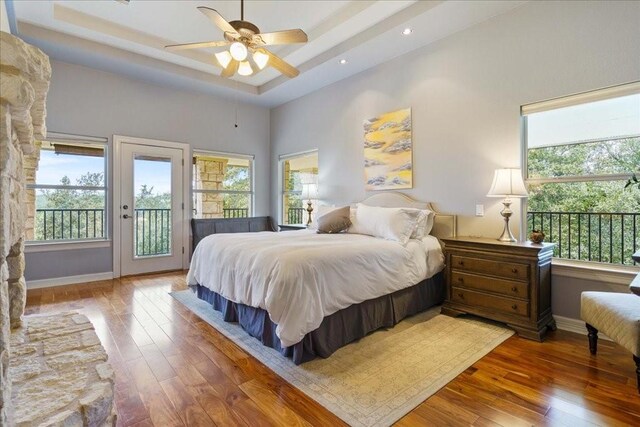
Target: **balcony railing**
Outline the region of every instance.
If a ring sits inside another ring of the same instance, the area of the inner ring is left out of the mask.
[[[226,218],[245,218],[249,216],[249,209],[247,208],[224,208],[223,211],[223,217]]]
[[[144,209],[135,209],[134,214],[134,239],[135,257],[171,254],[171,209],[142,208]]]
[[[37,209],[35,215],[35,234],[34,238],[38,240],[87,239],[97,239],[105,237],[105,218],[103,209]]]
[[[105,238],[105,211],[101,209],[36,209],[35,240],[41,241],[64,240],[93,239]],[[161,209],[142,208],[134,210],[134,242],[135,256],[143,256],[162,255],[171,253],[171,209]]]
[[[567,259],[593,261],[616,264],[629,265],[636,265],[630,256],[640,248],[640,213],[594,213],[572,212],[552,212],[530,211],[527,216],[528,231],[535,229],[543,231],[546,235],[545,241],[556,243],[554,250],[554,256]]]
[[[305,208],[297,207],[289,207],[287,211],[287,224],[301,224],[304,222],[303,217],[304,219]]]

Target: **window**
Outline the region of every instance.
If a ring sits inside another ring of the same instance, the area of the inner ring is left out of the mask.
[[[635,83],[522,107],[525,133],[526,173],[529,190],[527,221],[527,230],[540,229],[546,234],[546,240],[556,243],[555,256],[560,258],[618,264],[634,264],[630,255],[640,248],[640,188],[625,185],[633,174],[640,172],[640,83]]]
[[[205,152],[195,152],[193,158],[193,218],[238,218],[253,216],[253,156]]]
[[[106,170],[107,152],[106,139],[86,138],[64,135],[50,134],[49,140],[37,142],[35,151],[23,159],[27,186],[27,216],[26,239],[30,241],[41,242],[107,239],[106,202]]]
[[[316,210],[318,194],[318,154],[317,150],[307,152],[280,156],[281,165],[282,187],[282,224],[306,224],[308,219],[307,206],[310,201],[312,209]],[[312,212],[311,216],[312,222],[314,219],[314,213]]]

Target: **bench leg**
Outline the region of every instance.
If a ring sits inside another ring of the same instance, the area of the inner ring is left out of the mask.
[[[597,333],[598,335],[598,330],[592,326],[590,324],[586,323],[586,327],[588,331],[589,346],[590,352],[594,356],[597,352],[597,342],[598,338]]]
[[[633,355],[633,357],[636,367],[636,375],[637,383],[638,393],[640,393],[640,357]]]

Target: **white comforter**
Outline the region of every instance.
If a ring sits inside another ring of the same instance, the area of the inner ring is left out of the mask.
[[[265,309],[277,327],[276,332],[283,346],[295,345],[308,333],[318,328],[324,317],[349,306],[414,285],[442,270],[445,261],[438,241],[433,235],[421,240],[410,240],[406,247],[396,242],[355,234],[318,234],[310,230],[275,232],[224,234],[214,234],[200,241],[194,252],[187,280],[190,285],[200,284],[234,302]]]

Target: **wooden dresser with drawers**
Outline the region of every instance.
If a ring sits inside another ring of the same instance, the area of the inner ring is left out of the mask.
[[[542,341],[548,328],[555,329],[555,323],[551,311],[551,261],[554,245],[549,243],[535,244],[531,242],[517,243],[504,243],[493,239],[468,237],[442,238],[445,245],[447,294],[441,313],[456,316],[467,313],[506,323],[520,335],[526,338]]]

